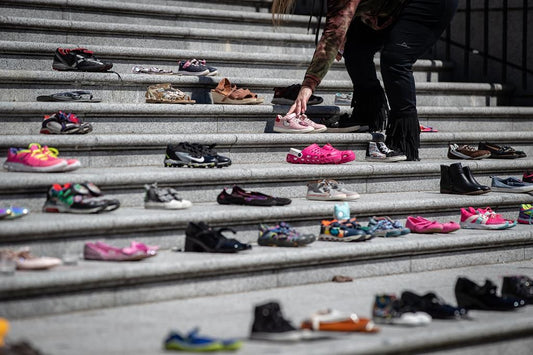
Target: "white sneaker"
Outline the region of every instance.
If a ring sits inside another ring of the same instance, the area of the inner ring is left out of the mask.
[[[370,141],[366,153],[365,160],[369,161],[386,162],[391,162],[404,161],[408,158],[403,154],[399,153],[388,148],[384,142],[376,142]]]

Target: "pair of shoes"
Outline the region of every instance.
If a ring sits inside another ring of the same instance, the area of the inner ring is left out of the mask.
[[[99,241],[94,243],[90,242],[85,243],[84,248],[84,259],[89,260],[114,261],[137,261],[155,256],[159,247],[155,246],[148,246],[142,243],[132,241],[129,247],[121,248],[114,247]]]
[[[184,251],[189,252],[200,252],[223,253],[234,253],[252,248],[253,247],[249,244],[242,243],[235,239],[230,239],[225,237],[221,232],[229,231],[235,234],[236,232],[229,228],[225,228],[213,229],[203,222],[195,223],[189,221],[186,231],[185,246]]]
[[[101,102],[101,99],[93,97],[92,93],[90,91],[80,90],[74,90],[76,91],[63,92],[47,95],[37,96],[36,100],[43,102],[92,102],[94,103]]]
[[[280,133],[320,133],[326,131],[327,127],[324,125],[316,123],[310,119],[304,114],[298,114],[292,113],[285,116],[277,115],[274,124],[273,131]]]
[[[392,220],[389,216],[380,217],[374,216],[369,219],[368,226],[369,231],[376,236],[383,237],[394,237],[408,234],[411,232],[410,228],[404,227],[399,220]]]
[[[352,242],[363,242],[371,239],[375,236],[370,233],[368,228],[362,226],[356,222],[355,218],[341,221],[335,219],[331,220],[322,220],[321,225],[320,234],[318,238],[320,240],[329,241]]]
[[[18,270],[43,270],[52,268],[62,264],[61,260],[57,258],[53,257],[38,257],[31,254],[30,249],[27,247],[16,251],[9,249],[0,249],[0,258],[5,259],[9,259],[15,262],[16,268]]]
[[[384,135],[380,133],[372,133],[373,139],[368,144],[365,157],[365,161],[384,162],[391,162],[404,161],[408,159],[403,153],[389,149],[386,145],[384,141]]]
[[[25,172],[63,172],[75,170],[81,166],[80,162],[76,159],[62,159],[57,157],[59,153],[57,149],[45,146],[41,147],[41,145],[36,143],[30,143],[28,149],[18,148],[12,148],[8,149],[7,160],[3,163],[4,168],[10,171]]]
[[[526,300],[512,296],[504,296],[500,297],[496,295],[497,286],[487,279],[484,285],[480,286],[468,279],[463,277],[459,277],[456,282],[454,290],[457,302],[459,307],[472,310],[510,311],[526,305]]]
[[[440,193],[454,194],[477,195],[487,193],[491,191],[490,187],[480,184],[474,177],[469,167],[467,166],[462,167],[461,163],[454,163],[449,166],[443,165],[440,166],[441,177],[440,180]]]
[[[203,336],[198,336],[199,328],[195,328],[186,335],[182,335],[175,331],[171,331],[165,339],[164,342],[164,348],[167,350],[173,350],[193,352],[231,351],[239,350],[242,346],[242,341],[237,339],[220,339]]]
[[[411,231],[411,232],[424,234],[437,233],[450,233],[455,231],[461,228],[459,224],[455,222],[451,221],[443,223],[440,223],[436,221],[431,221],[423,217],[419,216],[416,217],[412,216],[407,217],[406,225]]]
[[[308,330],[297,329],[283,316],[279,302],[269,302],[255,306],[254,313],[254,318],[251,330],[250,339],[259,340],[289,342],[294,342],[312,338]]]
[[[162,83],[149,86],[145,94],[145,102],[148,103],[178,104],[194,104],[197,102],[195,100],[191,100],[190,96],[187,95],[177,88],[173,87],[171,83]]]
[[[528,171],[524,172],[522,180],[527,183],[533,183],[533,171]]]
[[[232,85],[227,78],[223,78],[219,83],[216,88],[211,90],[211,94],[214,104],[232,104],[237,105],[258,104],[262,104],[265,98],[260,98],[254,93],[247,89],[239,88],[235,85]]]
[[[533,280],[526,276],[520,275],[518,276],[507,276],[503,278],[502,290],[501,291],[503,296],[508,297],[513,297],[525,300],[529,304],[533,304]]]
[[[190,59],[192,60],[184,60],[178,61],[178,74],[192,76],[214,76],[218,74],[218,69],[211,66],[208,66],[205,60]]]
[[[73,49],[57,48],[55,52],[52,68],[59,71],[72,71],[95,72],[100,72],[107,71],[113,67],[113,64],[109,62],[105,62],[100,60],[95,57],[93,52],[88,50],[85,48],[75,48]]]
[[[478,150],[485,150],[491,152],[490,158],[497,159],[512,159],[528,157],[526,153],[522,151],[517,151],[511,147],[506,145],[502,146],[492,143],[485,142],[483,143],[480,142],[478,146]]]
[[[353,98],[353,94],[351,93],[337,93],[336,92],[335,97],[334,105],[343,106],[350,106],[352,102]]]
[[[520,208],[519,215],[517,221],[518,223],[525,224],[533,225],[533,205],[531,204],[522,204]]]
[[[319,311],[311,315],[308,319],[304,320],[301,324],[301,329],[309,329],[315,331],[328,331],[351,332],[376,333],[381,329],[377,328],[373,321],[367,318],[360,318],[354,313],[347,314],[333,309]]]
[[[260,206],[282,206],[290,204],[293,201],[289,198],[275,197],[258,192],[250,191],[246,191],[235,184],[232,189],[231,193],[228,193],[225,187],[222,191],[217,197],[217,202],[224,205],[231,204],[239,205]]]
[[[448,149],[448,153],[447,155],[449,159],[466,159],[477,160],[490,157],[491,156],[491,152],[487,150],[477,150],[474,146],[468,145],[462,145],[454,144],[450,143]]]
[[[369,132],[369,125],[362,125],[353,121],[350,115],[345,113],[339,116],[329,119],[321,121],[326,125],[328,133],[349,133],[353,132],[360,133]]]
[[[40,132],[42,134],[87,134],[93,130],[92,124],[84,122],[79,118],[75,115],[71,113],[67,114],[61,111],[49,115],[45,115],[43,120],[42,125]]]
[[[350,150],[342,151],[338,150],[328,143],[322,147],[315,143],[301,150],[291,148],[286,157],[286,161],[289,163],[298,164],[340,164],[349,162],[355,160],[355,153]]]
[[[271,102],[272,104],[285,105],[292,105],[296,99],[298,95],[301,88],[301,84],[294,84],[287,87],[274,87],[274,94],[273,98]],[[322,97],[314,96],[316,95],[311,95],[308,101],[307,105],[317,105],[322,103],[323,101]]]
[[[506,179],[496,177],[492,177],[491,190],[498,192],[521,193],[528,193],[533,191],[533,183],[528,183],[513,177],[506,178]]]
[[[231,159],[227,157],[218,154],[215,150],[215,144],[209,145],[204,145],[196,143],[182,142],[176,145],[169,144],[166,149],[166,155],[164,161],[164,167],[184,167],[201,168],[226,167],[231,165]]]
[[[14,206],[9,206],[11,207],[4,208],[0,208],[0,220],[4,219],[6,220],[15,219],[26,216],[30,212],[28,208],[24,207]]]
[[[188,208],[192,206],[192,202],[188,200],[182,199],[179,197],[178,193],[175,189],[171,188],[158,188],[156,182],[151,185],[145,185],[145,189],[146,191],[144,201],[144,207],[147,209],[184,209]]]
[[[452,306],[448,304],[442,299],[432,292],[426,294],[422,296],[410,291],[404,291],[401,296],[401,300],[405,306],[410,308],[414,311],[423,312],[429,314],[434,319],[456,319],[465,318],[468,312],[465,308]]]
[[[331,179],[322,179],[307,183],[308,190],[307,191],[306,198],[310,200],[333,201],[349,201],[358,199],[360,196],[357,192],[351,191],[346,188],[340,183],[335,180]]]
[[[311,234],[302,234],[298,232],[287,223],[285,222],[281,222],[273,228],[263,224],[260,225],[259,230],[258,244],[262,246],[296,247],[303,246],[313,243],[316,239],[316,236]]]
[[[485,209],[478,208],[477,210],[472,207],[466,208],[461,208],[461,218],[460,227],[467,229],[473,229],[496,230],[507,229],[513,227],[517,224],[515,221],[504,219],[501,215],[497,214],[488,207]]]
[[[401,299],[397,299],[396,295],[392,294],[379,294],[375,296],[373,308],[373,319],[376,324],[386,324],[410,326],[422,326],[430,324],[432,319],[430,315],[425,312],[418,311],[406,304]]]
[[[48,191],[47,195],[47,199],[43,207],[43,212],[56,213],[72,213],[83,214],[105,212],[112,211],[120,207],[120,200],[109,198],[105,198],[102,192],[95,184],[88,182],[81,183],[83,184],[69,183],[63,185],[57,184],[52,185]]]
[[[420,132],[438,132],[438,130],[428,126],[423,126],[425,125],[420,124]]]

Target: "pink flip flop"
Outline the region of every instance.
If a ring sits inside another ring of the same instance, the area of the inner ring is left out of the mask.
[[[412,231],[410,232],[427,234],[430,233],[439,233],[443,232],[443,225],[435,221],[430,221],[420,216],[414,217],[409,215],[406,222],[406,227]]]

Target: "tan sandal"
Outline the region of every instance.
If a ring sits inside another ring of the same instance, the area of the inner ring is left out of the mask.
[[[193,104],[197,101],[191,100],[189,96],[185,94],[180,90],[174,87],[169,83],[165,83],[163,84],[158,84],[149,86],[145,95],[146,101],[148,103],[155,103],[178,104]]]
[[[212,99],[215,104],[232,104],[236,105],[255,104],[260,104],[264,102],[264,98],[258,98],[257,94],[254,93],[247,89],[239,88],[235,85],[232,86],[227,78],[220,79],[221,80],[216,88],[211,90]]]

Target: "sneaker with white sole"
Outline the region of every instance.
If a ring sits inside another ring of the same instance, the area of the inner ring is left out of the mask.
[[[489,214],[485,214],[470,207],[469,209],[461,208],[461,219],[460,224],[461,228],[470,229],[498,230],[510,228],[509,222],[500,216]]]
[[[477,160],[487,158],[491,156],[490,151],[486,150],[479,150],[472,146],[468,145],[449,144],[448,154],[447,155],[449,159],[466,159]]]
[[[365,159],[366,161],[383,162],[393,162],[404,161],[408,158],[404,154],[394,151],[388,148],[384,142],[375,142],[371,141],[368,145],[366,152]]]
[[[171,188],[158,188],[156,183],[150,185],[145,185],[146,192],[144,201],[146,209],[185,209],[191,207],[192,205],[191,201],[180,198],[176,190]]]
[[[347,195],[343,192],[338,189],[333,188],[326,180],[318,180],[316,181],[312,181],[307,184],[308,189],[307,193],[306,198],[310,200],[333,201],[340,201],[347,200]]]
[[[308,126],[312,127],[313,131],[309,133],[319,133],[324,132],[328,129],[325,125],[317,123],[310,119],[304,114],[300,114],[299,117],[298,117],[301,123],[305,123]]]
[[[377,324],[387,324],[409,326],[423,326],[431,323],[432,317],[428,314],[424,312],[414,311],[394,295],[392,294],[375,295],[375,301],[373,307],[373,321]]]
[[[285,116],[277,115],[274,125],[273,130],[274,132],[283,133],[309,133],[314,132],[315,129],[308,123],[304,120],[301,120],[294,112]]]

